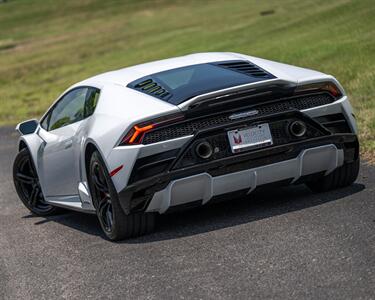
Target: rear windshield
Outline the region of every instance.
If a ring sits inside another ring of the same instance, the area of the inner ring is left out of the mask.
[[[246,73],[226,67],[223,67],[221,63],[205,63],[178,68],[156,73],[139,79],[130,83],[128,87],[132,88],[166,101],[173,104],[177,105],[195,96],[206,93],[235,86],[259,81],[270,78],[269,76],[263,77],[252,76]],[[266,75],[272,75],[261,70]]]

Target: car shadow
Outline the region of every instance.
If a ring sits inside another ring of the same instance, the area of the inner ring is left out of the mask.
[[[308,188],[303,185],[272,188],[259,188],[251,194],[244,198],[239,198],[204,206],[194,209],[160,216],[158,222],[158,227],[155,233],[137,238],[123,241],[125,243],[144,243],[172,239],[199,234],[239,225],[285,214],[324,204],[329,202],[341,200],[346,197],[357,193],[365,189],[365,185],[356,183],[348,187],[325,193],[312,193]]]
[[[72,228],[90,235],[94,235],[99,236],[105,238],[105,236],[100,227],[100,225],[96,215],[92,214],[86,214],[79,212],[67,210],[63,210],[55,215],[43,217],[36,216],[31,214],[22,217],[26,219],[31,218],[39,219],[33,225],[42,225],[46,224],[50,222],[55,222],[68,227]]]
[[[252,222],[297,211],[335,201],[337,201],[360,192],[365,189],[364,184],[356,183],[348,187],[324,193],[312,193],[308,188],[302,185],[272,188],[259,188],[251,194],[246,197],[238,198],[222,202],[204,206],[189,210],[162,215],[158,216],[157,227],[154,233],[136,238],[126,240],[121,242],[130,244],[147,243],[179,238],[208,232]],[[52,221],[73,228],[91,235],[96,235],[105,238],[98,221],[96,215],[86,215],[74,211],[44,218],[35,222],[35,225],[41,225]]]

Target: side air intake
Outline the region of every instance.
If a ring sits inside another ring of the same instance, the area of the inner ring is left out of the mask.
[[[268,78],[274,78],[274,76],[262,69],[256,65],[246,61],[232,61],[230,62],[218,63],[217,65],[225,68],[245,74],[251,76],[255,77]]]

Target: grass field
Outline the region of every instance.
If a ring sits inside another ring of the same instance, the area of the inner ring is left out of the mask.
[[[319,70],[336,76],[350,95],[358,117],[363,154],[368,158],[375,158],[375,8],[374,0],[338,0],[334,1],[292,0],[171,1],[49,0],[9,0],[0,5],[0,125],[14,124],[21,120],[40,116],[54,99],[71,84],[98,73],[152,60],[202,51],[235,51]],[[262,15],[263,11],[274,11],[270,14]]]

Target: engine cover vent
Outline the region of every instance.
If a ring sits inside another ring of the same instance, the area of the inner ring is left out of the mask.
[[[262,69],[256,65],[246,61],[227,61],[229,62],[219,63],[216,65],[235,71],[251,76],[265,78],[275,78],[271,74]]]
[[[155,96],[162,99],[167,99],[170,94],[165,88],[151,79],[146,79],[134,85],[134,89],[141,91],[147,94]]]

